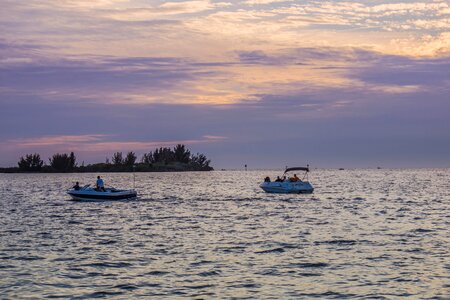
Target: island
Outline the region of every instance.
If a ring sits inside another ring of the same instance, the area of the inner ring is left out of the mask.
[[[0,168],[0,173],[26,173],[30,172],[41,173],[98,172],[163,172],[186,171],[210,171],[214,169],[210,166],[211,161],[203,154],[198,153],[194,154],[182,144],[178,144],[173,148],[161,147],[147,153],[144,153],[139,161],[137,155],[131,151],[125,155],[121,152],[115,152],[111,158],[107,158],[104,162],[89,164],[85,165],[83,161],[81,165],[78,165],[76,156],[74,152],[66,153],[57,153],[50,157],[47,164],[43,161],[39,153],[28,154],[20,158],[17,167],[4,168]]]

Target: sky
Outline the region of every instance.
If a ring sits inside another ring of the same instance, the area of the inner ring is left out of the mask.
[[[0,0],[0,167],[15,166],[22,155],[37,152],[46,162],[53,153],[74,151],[79,163],[101,162],[117,151],[133,151],[140,155],[160,147],[172,147],[180,142],[195,152],[205,153],[215,168],[272,168],[309,164],[315,167],[450,167],[450,1],[402,1],[398,0],[338,1],[251,0],[244,1],[66,0]]]

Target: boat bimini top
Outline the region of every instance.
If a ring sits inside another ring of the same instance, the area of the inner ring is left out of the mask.
[[[303,181],[308,179],[308,172],[310,171],[309,166],[308,164],[306,167],[296,167],[286,168],[283,174],[284,177],[287,173],[294,171],[305,171],[305,175],[304,176],[301,180]]]
[[[298,167],[286,168],[286,171],[285,169],[284,174],[288,173],[288,172],[300,170],[298,171],[304,171],[309,172],[309,165],[306,166],[308,167]]]

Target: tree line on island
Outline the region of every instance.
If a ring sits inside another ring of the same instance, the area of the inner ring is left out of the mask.
[[[85,165],[84,164],[78,165],[74,152],[68,153],[57,153],[49,158],[49,164],[45,164],[38,153],[28,154],[20,158],[17,168],[2,168],[0,171],[7,172],[126,172],[135,171],[139,172],[166,171],[209,171],[214,169],[210,165],[210,161],[203,153],[192,154],[183,144],[178,144],[173,149],[165,147],[161,147],[147,153],[144,153],[139,162],[135,153],[131,151],[125,155],[121,152],[114,153],[110,160],[108,157],[105,162]]]

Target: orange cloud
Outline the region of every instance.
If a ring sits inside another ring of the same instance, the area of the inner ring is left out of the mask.
[[[89,143],[98,141],[102,139],[108,135],[96,134],[92,135],[68,135],[52,136],[48,136],[33,138],[15,139],[7,141],[7,143],[11,144],[17,147],[26,147],[24,148],[33,147],[54,146],[61,145],[65,145],[81,143]]]
[[[177,144],[184,144],[188,145],[197,144],[217,142],[226,139],[228,137],[211,135],[206,135],[199,139],[176,140],[168,141],[105,141],[106,138],[110,137],[109,135],[97,134],[91,135],[73,135],[47,136],[32,138],[13,139],[0,144],[6,149],[30,149],[30,151],[37,151],[37,149],[47,148],[51,148],[57,151],[98,152],[125,151],[148,151],[160,147],[171,147]]]

